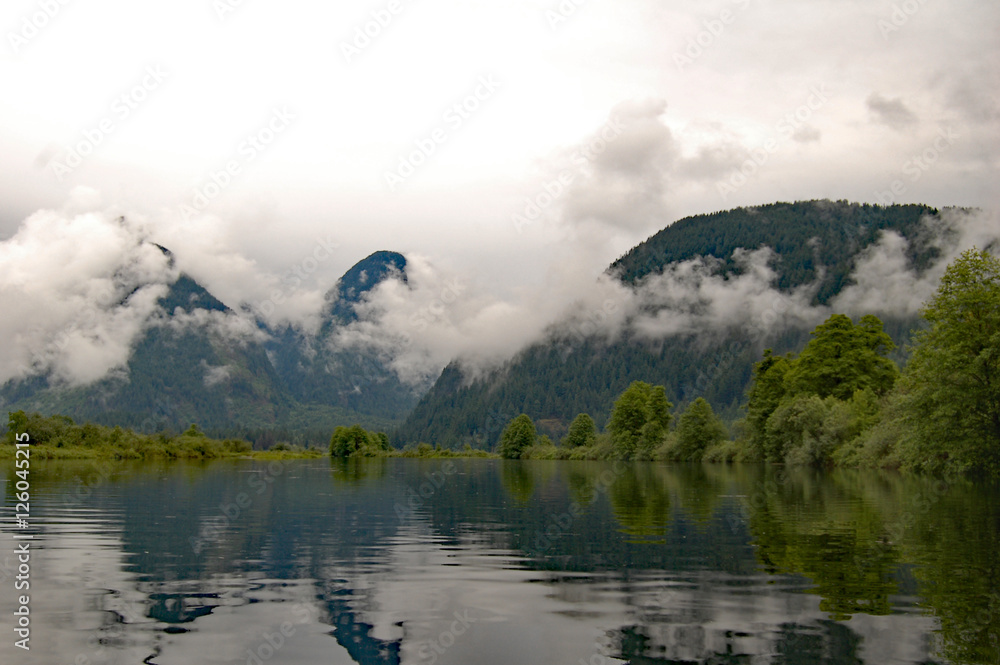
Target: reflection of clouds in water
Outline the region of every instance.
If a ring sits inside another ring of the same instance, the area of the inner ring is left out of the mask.
[[[789,517],[778,525],[750,524],[734,532],[728,517],[766,476],[720,467],[692,469],[633,464],[625,495],[595,490],[610,465],[565,462],[528,465],[534,492],[525,504],[512,501],[493,462],[461,460],[422,509],[401,519],[393,507],[406,490],[446,463],[390,460],[360,483],[334,474],[328,461],[288,464],[218,544],[195,557],[185,538],[247,484],[245,477],[260,465],[144,467],[142,474],[123,474],[97,486],[81,506],[43,505],[45,556],[39,558],[33,608],[40,630],[53,637],[39,648],[49,662],[72,662],[78,653],[93,659],[94,637],[107,637],[106,650],[128,662],[187,663],[234,663],[275,649],[274,663],[414,663],[418,662],[500,664],[516,662],[586,663],[659,658],[703,663],[723,654],[784,654],[807,638],[818,659],[844,657],[836,648],[855,649],[864,662],[923,662],[936,619],[894,607],[891,616],[855,615],[850,621],[832,622],[812,581],[801,575],[769,575],[759,571],[758,552],[781,553],[787,545],[810,546],[815,514],[831,509],[822,499],[799,499],[811,519]],[[665,545],[626,545],[615,501],[671,506]],[[570,481],[595,488],[582,516],[564,532],[541,563],[526,557],[520,546],[574,499]],[[805,471],[781,482],[791,496],[820,481]],[[53,495],[73,487],[73,468],[48,485]],[[838,499],[855,491],[823,484]],[[0,593],[0,612],[8,611],[12,598]],[[2,662],[13,646],[0,644]],[[775,513],[786,514],[790,506],[778,503]],[[852,516],[832,513],[838,524]],[[823,571],[838,571],[833,560]]]

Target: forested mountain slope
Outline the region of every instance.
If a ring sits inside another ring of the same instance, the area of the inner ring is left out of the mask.
[[[713,305],[696,299],[716,297],[703,288],[682,312],[655,303],[670,301],[686,282],[661,278],[665,273],[685,275],[684,261],[708,270],[716,279],[717,292],[724,294],[728,285],[739,300],[740,278],[753,270],[770,270],[776,305],[772,309],[741,318],[737,314],[713,329],[690,329],[656,335],[625,322],[613,335],[598,331],[587,335],[556,325],[545,340],[531,346],[502,367],[484,375],[468,376],[457,363],[449,366],[395,434],[395,444],[424,442],[492,448],[506,422],[522,412],[534,418],[540,432],[559,438],[577,413],[589,412],[602,427],[616,396],[637,379],[666,386],[668,397],[678,408],[702,396],[729,420],[737,419],[753,366],[767,346],[779,353],[802,347],[837,297],[854,282],[854,271],[888,230],[906,240],[906,261],[917,276],[934,264],[952,229],[934,208],[918,205],[878,206],[826,201],[812,201],[745,208],[682,219],[649,238],[609,266],[608,273],[636,292],[661,291],[644,299],[635,316],[663,323]],[[882,316],[887,330],[901,347],[920,320],[915,315],[895,316],[888,307],[871,313]],[[770,249],[766,267],[750,265],[747,250]]]

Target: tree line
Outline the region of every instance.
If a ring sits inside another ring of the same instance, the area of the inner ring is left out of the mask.
[[[539,435],[531,418],[524,413],[511,420],[502,431],[497,452],[505,458],[719,461],[761,461],[791,465],[892,467],[934,472],[981,472],[1000,475],[1000,261],[987,251],[967,250],[947,269],[937,293],[923,308],[927,329],[916,333],[904,371],[890,357],[896,347],[879,318],[868,314],[856,322],[844,314],[835,314],[816,328],[800,354],[775,355],[769,348],[754,366],[743,417],[728,431],[707,400],[697,397],[674,422],[664,386],[635,381],[615,400],[604,430],[600,433],[591,414],[578,414],[557,446],[548,435]]]

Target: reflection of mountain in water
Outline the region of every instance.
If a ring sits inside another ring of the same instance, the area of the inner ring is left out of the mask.
[[[980,534],[979,546],[962,553],[962,567],[972,570],[996,569],[997,503],[943,495],[934,503],[919,482],[865,480],[849,474],[775,476],[758,468],[625,466],[608,475],[611,465],[563,463],[512,468],[487,461],[455,461],[455,471],[429,493],[427,479],[442,469],[438,462],[392,460],[342,467],[323,462],[142,467],[94,487],[82,506],[48,505],[52,521],[85,515],[97,531],[118,533],[114,541],[87,554],[108,559],[107,571],[74,580],[109,579],[117,592],[99,597],[106,613],[115,595],[141,596],[141,621],[122,613],[127,628],[150,622],[160,634],[188,630],[157,649],[179,649],[200,632],[263,621],[277,626],[289,602],[307,603],[319,611],[312,634],[303,628],[298,644],[327,639],[333,662],[380,663],[419,662],[460,611],[473,618],[473,626],[437,662],[596,662],[597,657],[639,663],[748,663],[762,653],[778,664],[932,663],[934,619],[916,613],[919,592],[932,582],[929,598],[942,619],[944,648],[966,648],[965,634],[988,640],[997,626],[971,623],[958,608],[988,604],[989,575],[954,578],[955,560],[943,557],[942,528]],[[87,470],[56,466],[37,475],[34,487],[43,496],[67,495]],[[885,539],[903,523],[909,525],[904,538]],[[926,507],[920,513],[906,507],[911,499]]]

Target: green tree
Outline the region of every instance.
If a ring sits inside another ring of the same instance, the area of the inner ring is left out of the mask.
[[[596,427],[592,417],[585,413],[580,413],[572,422],[569,427],[568,432],[563,441],[563,445],[567,447],[573,448],[592,445],[596,439]]]
[[[767,436],[766,427],[767,422],[786,394],[785,377],[791,366],[791,357],[774,356],[771,349],[766,349],[762,360],[754,366],[753,377],[748,393],[747,416],[748,443],[752,457],[762,460],[765,456],[766,440]]]
[[[338,457],[343,458],[362,453],[369,447],[371,443],[369,433],[358,424],[349,427],[339,426],[335,430],[331,438],[330,452],[333,457]]]
[[[918,334],[900,389],[903,437],[900,446],[901,457],[906,465],[936,470],[984,470],[1000,474],[1000,260],[985,251],[973,249],[965,252],[947,269],[936,294],[925,307],[923,314],[930,325],[929,329]]]
[[[535,424],[527,414],[521,414],[508,423],[501,435],[499,446],[499,454],[506,459],[517,459],[521,457],[522,453],[535,444],[537,439]]]
[[[384,432],[379,432],[373,435],[373,442],[380,451],[385,451],[387,452],[392,450],[388,435]]]
[[[618,457],[624,459],[632,459],[638,456],[647,456],[662,443],[672,418],[670,411],[672,404],[666,399],[664,386],[654,386],[641,381],[635,381],[616,400],[609,419],[608,428],[612,438],[612,444]]]
[[[14,412],[9,412],[8,426],[6,436],[6,442],[10,444],[15,444],[17,435],[27,432],[28,426],[28,417],[22,409]]]
[[[705,450],[710,447],[718,444],[726,439],[727,433],[722,421],[715,415],[710,404],[703,398],[699,397],[693,402],[689,406],[679,418],[677,429],[677,443],[675,449],[675,453],[679,459],[686,461],[696,461],[700,460]]]
[[[789,394],[815,394],[822,398],[832,396],[847,401],[858,390],[870,389],[877,395],[884,395],[892,388],[898,376],[898,370],[894,362],[885,356],[896,347],[891,339],[883,330],[882,322],[873,315],[865,315],[856,326],[847,315],[835,314],[813,331],[812,338],[790,368],[784,380]]]

